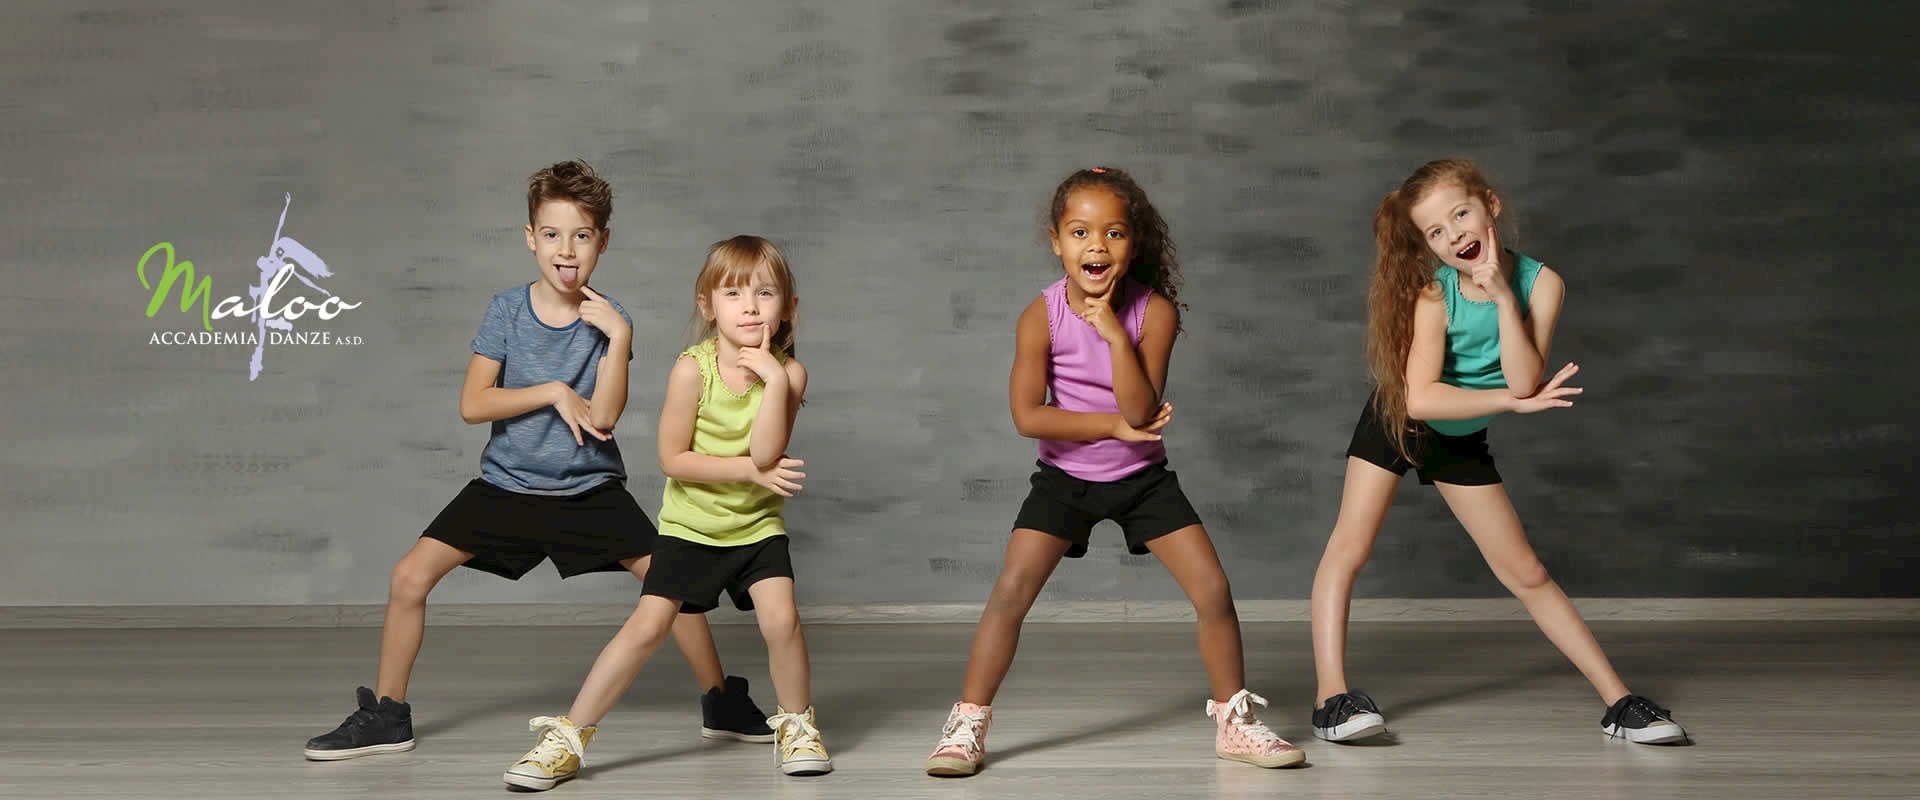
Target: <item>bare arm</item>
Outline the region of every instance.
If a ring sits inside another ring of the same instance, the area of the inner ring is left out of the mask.
[[[557,381],[529,387],[509,389],[496,386],[503,366],[500,362],[476,353],[470,358],[460,397],[460,412],[462,420],[469,424],[480,424],[519,416],[552,405],[556,402],[556,391],[567,387]]]
[[[1050,341],[1045,298],[1036,298],[1020,316],[1016,331],[1016,353],[1010,377],[1009,400],[1014,424],[1020,434],[1030,438],[1060,441],[1090,441],[1112,438],[1117,426],[1125,425],[1126,421],[1118,414],[1112,414],[1065,411],[1045,404],[1050,354]]]
[[[1121,338],[1117,344],[1111,340],[1113,386],[1117,407],[1128,425],[1137,429],[1151,422],[1159,407],[1176,332],[1178,308],[1157,293],[1150,296],[1144,318],[1141,342],[1136,349],[1127,338]]]
[[[792,427],[805,392],[807,373],[798,358],[789,358],[772,380],[765,381],[761,403],[754,420],[750,438],[750,456],[756,471],[763,471],[776,466],[785,454],[790,441]]]
[[[1420,420],[1466,420],[1512,410],[1515,398],[1508,389],[1469,390],[1440,382],[1446,347],[1446,311],[1444,301],[1436,285],[1423,292],[1417,303],[1413,322],[1414,330],[1406,371],[1408,413],[1412,418]]]
[[[1499,309],[1502,371],[1507,380],[1510,393],[1516,398],[1528,398],[1539,391],[1558,318],[1563,305],[1565,288],[1562,279],[1551,270],[1543,266],[1536,277],[1529,300],[1529,314],[1524,320],[1520,317],[1516,303],[1506,302]]]
[[[630,354],[630,334],[609,338],[607,351],[596,367],[596,380],[593,396],[589,399],[593,426],[601,431],[611,433],[623,413],[628,394]]]
[[[666,397],[660,417],[657,444],[659,462],[663,473],[669,478],[689,482],[718,483],[751,480],[754,474],[753,462],[747,457],[716,457],[692,451],[692,440],[703,384],[699,367],[691,356],[677,359],[670,375]]]

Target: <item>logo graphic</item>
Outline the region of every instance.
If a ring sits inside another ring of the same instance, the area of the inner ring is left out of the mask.
[[[295,320],[312,311],[320,320],[332,320],[345,311],[360,307],[362,303],[348,302],[314,282],[334,276],[324,260],[300,242],[282,234],[292,199],[289,192],[266,255],[256,260],[258,284],[248,288],[248,300],[232,295],[211,306],[211,275],[197,278],[192,261],[175,261],[175,249],[170,242],[161,242],[148,249],[135,268],[142,285],[152,293],[146,312],[148,319],[157,315],[176,283],[185,278],[179,297],[179,311],[189,315],[198,301],[203,331],[154,332],[149,343],[172,345],[254,345],[249,364],[249,381],[257,380],[262,371],[268,344],[329,345],[356,346],[364,342],[359,336],[339,336],[330,331],[295,331]],[[294,278],[325,297],[318,304],[299,294],[274,307],[275,300]],[[215,332],[212,321],[232,317],[246,317],[254,322],[254,330],[242,332]],[[158,253],[165,253],[165,264],[158,287],[149,280],[147,264]]]

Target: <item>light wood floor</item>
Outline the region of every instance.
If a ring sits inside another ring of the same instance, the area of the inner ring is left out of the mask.
[[[1340,747],[1311,739],[1308,709],[1314,692],[1308,631],[1303,624],[1247,624],[1250,686],[1275,704],[1264,718],[1309,752],[1307,768],[1270,771],[1215,760],[1202,708],[1207,692],[1187,625],[1031,625],[997,708],[988,770],[965,781],[925,778],[919,768],[958,689],[971,625],[818,625],[809,628],[820,722],[838,770],[824,778],[796,779],[775,773],[771,746],[704,742],[689,671],[676,652],[665,649],[600,731],[582,777],[547,794],[554,798],[1101,798],[1740,798],[1912,798],[1920,795],[1920,626],[1908,623],[1621,623],[1595,627],[1631,688],[1671,706],[1695,736],[1691,747],[1648,747],[1603,739],[1597,697],[1534,628],[1524,623],[1358,624],[1354,629],[1353,679],[1382,702],[1394,734],[1380,745]],[[0,631],[0,798],[474,798],[505,793],[499,773],[531,744],[526,718],[562,712],[609,628],[431,628],[412,691],[418,750],[331,764],[303,761],[300,746],[351,712],[354,686],[372,681],[377,629]],[[716,628],[730,672],[747,675],[763,708],[773,707],[763,648],[751,626]]]

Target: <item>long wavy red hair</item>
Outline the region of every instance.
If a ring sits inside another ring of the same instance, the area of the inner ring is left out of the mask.
[[[1367,363],[1377,390],[1372,401],[1388,435],[1404,458],[1414,462],[1411,439],[1415,431],[1408,410],[1406,370],[1413,333],[1413,317],[1419,297],[1433,281],[1437,260],[1410,218],[1410,208],[1437,187],[1456,186],[1493,207],[1493,190],[1478,166],[1466,159],[1443,159],[1424,163],[1384,198],[1372,219],[1377,251],[1369,292]]]

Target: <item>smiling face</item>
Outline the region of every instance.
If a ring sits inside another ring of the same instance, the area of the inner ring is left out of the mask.
[[[1489,190],[1484,197],[1471,193],[1458,183],[1447,183],[1435,187],[1425,193],[1409,207],[1409,218],[1430,250],[1445,264],[1463,272],[1469,272],[1491,254],[1484,251],[1493,238],[1490,234],[1500,212],[1500,200]]]
[[[597,227],[586,211],[574,202],[561,200],[542,203],[538,208],[531,223],[525,229],[529,248],[533,251],[544,282],[560,296],[571,297],[580,294],[581,287],[586,285],[597,263],[597,258],[608,246],[609,231]]]
[[[1127,274],[1131,259],[1134,232],[1131,228],[1124,199],[1111,190],[1097,187],[1076,189],[1066,199],[1063,210],[1050,233],[1052,250],[1061,260],[1071,286],[1082,296],[1098,296],[1110,293],[1119,280]]]

